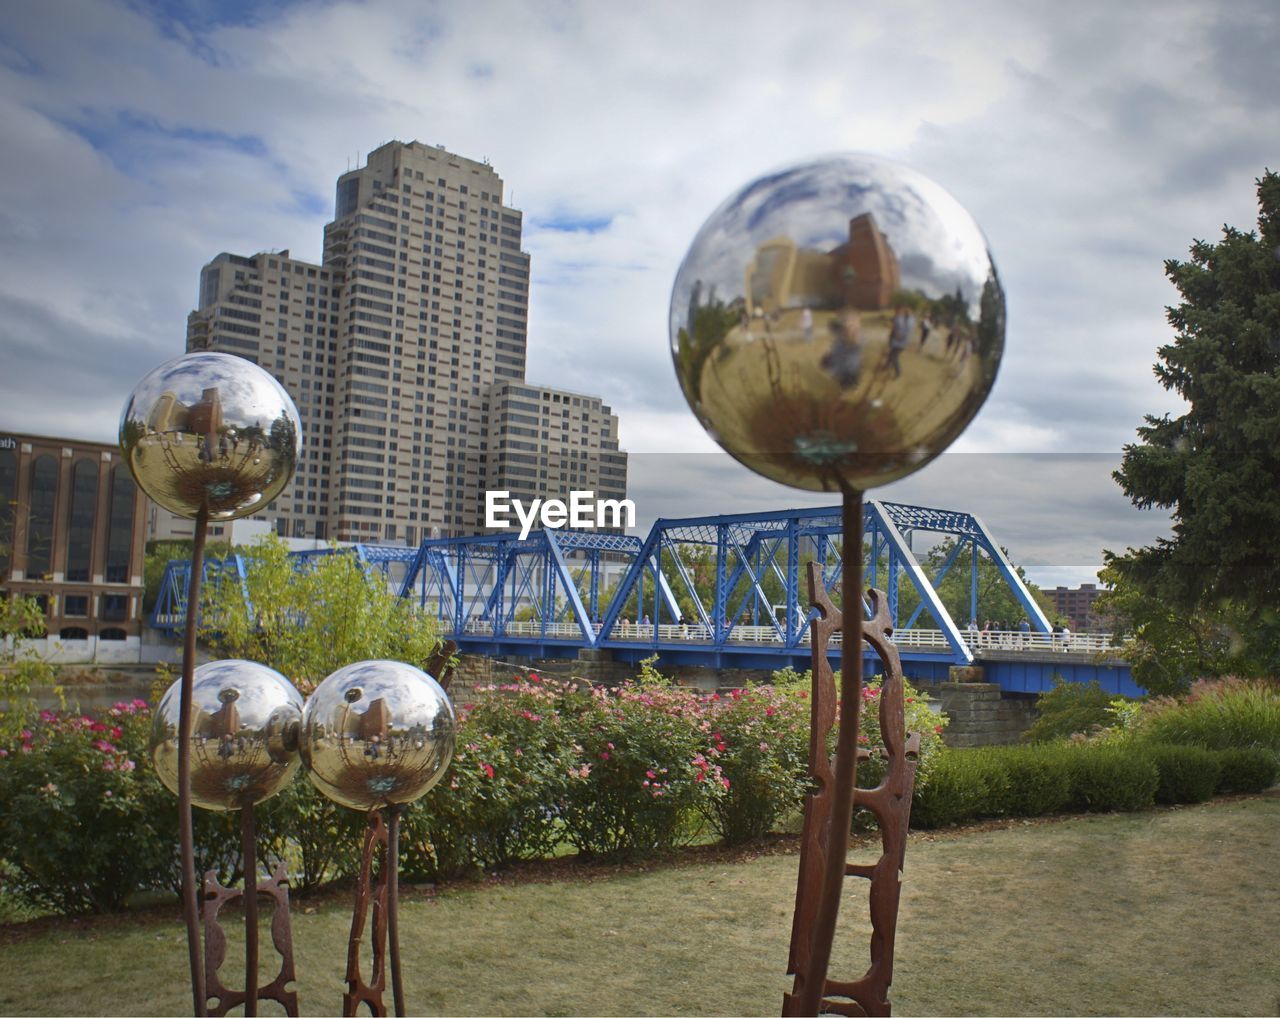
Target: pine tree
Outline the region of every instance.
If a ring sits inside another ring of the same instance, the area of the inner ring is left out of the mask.
[[[1280,176],[1268,170],[1257,183],[1260,210],[1257,231],[1245,233],[1226,225],[1219,243],[1193,242],[1190,261],[1167,260],[1164,270],[1183,298],[1167,311],[1176,339],[1159,350],[1154,372],[1164,387],[1179,394],[1188,404],[1181,416],[1146,417],[1136,443],[1125,446],[1122,466],[1113,476],[1136,507],[1172,510],[1172,535],[1151,546],[1108,558],[1117,583],[1188,618],[1231,619],[1234,663],[1272,670],[1280,658],[1275,631],[1280,623],[1280,365]]]

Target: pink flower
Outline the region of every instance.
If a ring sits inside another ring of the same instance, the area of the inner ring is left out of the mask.
[[[772,706],[767,706],[765,713],[766,717],[773,717],[776,713],[776,709]]]
[[[99,739],[94,741],[92,745],[101,752],[108,753],[112,753],[115,751],[115,747],[108,741]]]
[[[730,779],[723,777],[720,778],[721,782],[724,789],[730,789]]]
[[[767,752],[769,748],[768,742],[762,741],[759,744],[759,748],[761,752]]]
[[[492,779],[495,774],[494,768],[488,762],[481,762],[481,768],[487,778]]]
[[[136,765],[134,761],[130,759],[125,759],[120,766],[120,769],[127,771],[132,771],[135,769]]]
[[[602,752],[599,757],[602,761],[606,761],[610,759],[610,754],[607,752]]]
[[[651,780],[656,779],[656,774],[652,769],[646,770],[646,776]]]

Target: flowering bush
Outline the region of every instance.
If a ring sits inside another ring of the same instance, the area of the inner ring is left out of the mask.
[[[929,707],[929,698],[914,688],[909,681],[904,679],[904,715],[906,732],[920,734],[920,742],[915,779],[915,789],[923,788],[928,782],[932,771],[943,749],[942,732],[950,720],[945,715],[933,712]],[[882,690],[882,677],[877,676],[864,683],[862,694],[863,702],[859,726],[859,745],[871,751],[870,758],[859,763],[857,784],[864,788],[876,787],[884,776],[888,765],[883,753],[883,737],[881,732],[880,709]]]
[[[496,868],[514,861],[549,856],[562,839],[558,810],[570,783],[585,780],[586,772],[570,723],[589,696],[573,683],[564,683],[530,674],[526,679],[499,686],[481,687],[477,701],[458,707],[459,729],[454,758],[446,774],[408,814],[404,826],[406,840],[402,853],[407,872],[436,877],[450,877],[475,867]]]
[[[153,778],[140,781],[150,720],[146,702],[120,703],[95,717],[41,712],[38,723],[20,732],[18,740],[0,749],[0,855],[11,867],[6,889],[28,904],[65,912],[105,911],[120,908],[129,895],[140,889],[167,885],[175,875],[176,809],[172,796]]]
[[[808,688],[797,680],[789,684],[748,686],[722,697],[717,694],[705,701],[699,726],[705,740],[704,756],[719,765],[724,793],[705,800],[700,808],[708,823],[726,844],[739,844],[768,834],[783,816],[801,808],[808,785],[808,764],[810,705]]]
[[[581,852],[590,855],[630,855],[668,850],[685,842],[697,832],[696,818],[710,808],[711,801],[725,795],[727,781],[714,755],[710,754],[701,728],[702,702],[698,694],[649,676],[636,683],[626,683],[613,692],[597,688],[574,702],[575,713],[566,721],[575,737],[573,747],[578,763],[577,780],[568,782],[560,808],[566,838]]]

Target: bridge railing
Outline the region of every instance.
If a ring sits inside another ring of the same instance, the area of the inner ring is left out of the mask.
[[[968,646],[979,656],[987,651],[1025,652],[1041,655],[1051,652],[1095,653],[1117,648],[1117,643],[1111,633],[1074,633],[1069,637],[1053,634],[1000,631],[973,632],[967,630],[962,633]],[[713,640],[710,630],[700,624],[649,624],[624,621],[619,622],[612,634],[612,640],[639,643],[674,643],[711,644]],[[507,623],[503,631],[508,637],[577,640],[582,636],[577,622],[544,623],[534,620]],[[920,628],[897,631],[891,638],[899,648],[946,653],[951,649],[942,630]],[[766,625],[734,625],[727,641],[736,644],[782,645],[783,641],[774,626]],[[464,636],[491,636],[495,632],[492,621],[472,619],[464,627]],[[840,645],[842,635],[838,630],[832,637],[831,644]],[[597,635],[601,628],[598,623],[595,627]]]

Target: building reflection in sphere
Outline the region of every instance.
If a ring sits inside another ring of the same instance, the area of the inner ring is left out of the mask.
[[[671,349],[682,388],[699,421],[728,452],[761,474],[792,486],[814,490],[864,489],[906,476],[937,455],[957,437],[990,393],[1004,346],[1005,301],[994,264],[978,225],[952,197],[919,172],[868,156],[839,156],[794,166],[754,181],[723,204],[699,231],[677,275],[670,310]]]
[[[176,358],[151,371],[133,390],[121,418],[119,442],[137,482],[156,503],[177,514],[191,519],[204,507],[212,521],[244,517],[264,507],[284,490],[296,468],[302,444],[300,418],[292,399],[275,378],[254,363],[227,353],[199,352]]]
[[[191,786],[193,803],[209,810],[228,810],[260,802],[279,792],[293,777],[300,762],[297,743],[304,699],[294,686],[276,671],[262,664],[241,660],[225,660],[206,663],[195,669],[193,680],[191,752]],[[162,782],[172,793],[178,794],[178,765],[180,680],[171,684],[154,713],[150,745],[153,764]]]
[[[412,802],[431,788],[444,772],[453,755],[456,721],[448,696],[432,676],[407,664],[391,661],[367,661],[346,666],[327,677],[308,698],[305,708],[300,746],[310,779],[324,795],[343,805],[360,810]]]

